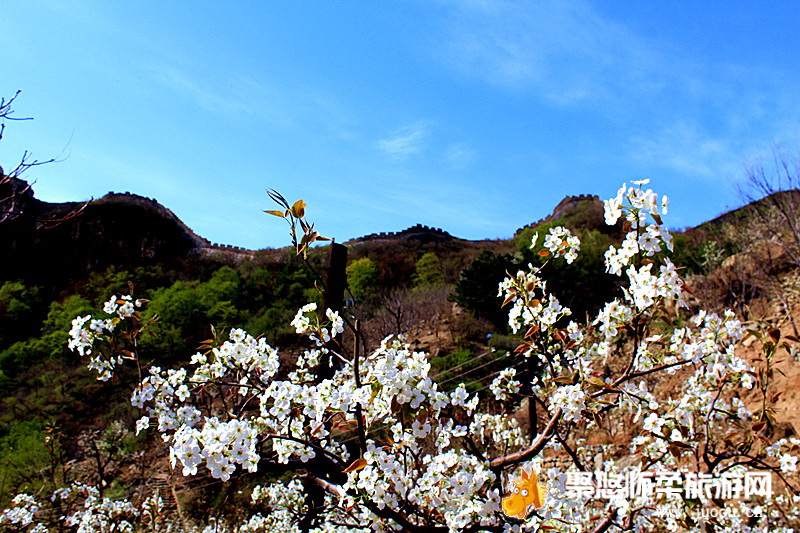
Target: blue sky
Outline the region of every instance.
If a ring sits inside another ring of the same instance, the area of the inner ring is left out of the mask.
[[[261,212],[272,208],[265,188],[309,201],[309,216],[323,234],[341,241],[373,232],[400,230],[419,222],[471,239],[510,237],[516,228],[547,215],[564,195],[588,193],[610,198],[624,180],[651,178],[651,187],[672,197],[670,227],[692,226],[742,204],[736,188],[748,163],[771,157],[772,148],[800,149],[800,3],[727,1],[665,2],[627,0],[579,1],[326,1],[154,2],[5,0],[0,38],[0,95],[7,97],[20,89],[16,115],[35,117],[33,121],[9,123],[0,146],[0,163],[8,170],[26,149],[39,159],[58,157],[62,162],[30,171],[37,197],[49,201],[83,200],[125,190],[157,199],[210,241],[255,248],[284,246],[288,240],[284,223]]]

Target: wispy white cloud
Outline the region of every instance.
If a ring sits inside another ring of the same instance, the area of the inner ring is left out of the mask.
[[[584,0],[546,0],[534,2],[515,2],[503,0],[443,0],[445,15],[442,30],[433,52],[459,73],[478,79],[511,94],[532,96],[551,108],[567,108],[581,112],[589,109],[593,117],[586,120],[600,120],[622,138],[629,158],[684,175],[710,179],[738,172],[742,161],[776,143],[797,142],[800,113],[796,96],[800,91],[800,82],[793,73],[772,71],[763,64],[737,63],[734,56],[724,63],[701,58],[678,42],[658,41],[604,15],[595,5]]]
[[[502,235],[498,228],[507,222],[497,220],[490,209],[481,208],[481,205],[499,205],[502,200],[502,194],[488,188],[482,189],[480,196],[476,197],[474,184],[461,183],[440,179],[436,174],[423,176],[411,175],[395,180],[393,187],[384,189],[379,193],[383,199],[382,205],[393,206],[391,211],[405,213],[408,226],[419,223],[442,228],[449,231],[459,227],[466,233],[455,235],[464,238],[482,238],[488,235]]]
[[[390,136],[377,142],[377,146],[380,150],[396,159],[404,159],[423,150],[425,142],[429,136],[430,132],[430,126],[428,122],[424,121],[418,121],[393,132]]]
[[[246,113],[252,111],[253,91],[259,89],[254,83],[240,79],[228,84],[226,90],[215,87],[208,83],[202,83],[186,72],[170,65],[162,65],[153,71],[156,81],[193,102],[200,107],[209,112],[225,114],[236,113]]]
[[[298,132],[323,131],[333,137],[346,142],[354,142],[357,136],[350,110],[341,104],[338,98],[324,90],[311,86],[300,86],[291,82],[281,84],[233,72],[216,76],[213,81],[206,81],[187,67],[180,67],[165,63],[156,68],[148,67],[149,78],[202,109],[217,116],[239,120],[243,117],[255,118],[270,127]]]
[[[466,143],[458,143],[452,145],[445,150],[445,158],[450,167],[457,170],[462,170],[468,168],[474,160],[476,155],[475,150],[471,149]]]
[[[736,155],[738,146],[733,146],[729,139],[711,137],[703,132],[694,124],[682,121],[648,136],[634,136],[627,142],[627,156],[641,162],[645,168],[656,169],[661,168],[683,175],[704,178],[712,178],[726,176],[735,171],[735,164],[739,159]]]
[[[444,44],[441,48],[444,60],[466,74],[482,78],[492,84],[517,91],[533,90],[552,103],[563,105],[606,98],[618,92],[660,87],[664,83],[660,76],[652,76],[652,65],[657,64],[662,67],[665,59],[644,39],[627,30],[624,26],[601,16],[591,5],[579,0],[567,0],[532,2],[487,1],[474,2],[448,2],[450,17],[445,24]]]

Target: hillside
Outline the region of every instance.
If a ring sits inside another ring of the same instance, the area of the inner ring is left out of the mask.
[[[99,200],[55,204],[39,201],[23,180],[6,180],[0,193],[7,216],[0,223],[0,244],[5,260],[0,265],[0,453],[0,502],[6,503],[15,489],[41,487],[42,479],[27,472],[45,470],[52,460],[69,469],[70,475],[97,479],[91,447],[103,437],[113,418],[132,424],[129,395],[120,384],[99,384],[65,344],[73,317],[94,312],[110,295],[134,291],[135,296],[148,298],[148,316],[161,318],[138,348],[144,361],[170,367],[194,352],[200,343],[213,335],[212,325],[222,334],[234,326],[264,337],[291,358],[303,347],[289,323],[299,307],[318,297],[313,276],[289,249],[254,251],[214,245],[193,232],[169,210],[154,200],[129,193],[110,193]],[[413,297],[416,309],[429,309],[451,307],[447,299],[454,280],[482,249],[505,249],[507,242],[466,242],[437,229],[415,226],[404,231],[370,236],[349,242],[351,261],[370,256],[383,272],[376,282],[402,298]],[[148,469],[148,476],[175,490],[175,481],[183,498],[199,494],[181,483],[168,468],[163,448],[152,441],[137,440],[126,430],[120,434],[127,448],[142,451],[154,466]],[[449,284],[432,290],[410,290],[417,260],[427,252],[439,254]],[[142,478],[130,475],[134,462],[117,455],[105,470],[107,478],[133,486]],[[425,311],[401,323],[410,327],[435,324],[439,315]],[[58,459],[43,444],[54,423],[59,435]],[[325,249],[313,249],[308,259],[314,268],[325,269]],[[376,343],[383,330],[374,326],[381,318],[370,318],[364,325]],[[122,373],[120,379],[129,385],[136,376]],[[376,296],[385,294],[374,286]]]
[[[47,476],[87,479],[118,495],[133,487],[145,494],[165,490],[169,515],[203,523],[209,512],[237,514],[253,483],[269,480],[279,469],[253,477],[237,476],[225,484],[204,473],[189,478],[169,467],[167,449],[152,435],[136,437],[130,430],[139,414],[130,407],[128,389],[139,379],[136,368],[121,372],[112,382],[100,383],[65,346],[72,317],[96,312],[111,295],[129,292],[149,300],[143,319],[160,318],[139,341],[137,349],[144,369],[152,363],[167,369],[182,363],[205,342],[218,342],[232,328],[242,328],[280,348],[282,368],[296,361],[309,346],[289,324],[300,306],[320,299],[315,273],[326,272],[326,247],[313,248],[305,265],[291,249],[254,251],[215,246],[190,230],[170,211],[153,200],[128,193],[107,195],[89,203],[51,204],[37,200],[23,182],[12,182],[13,212],[0,225],[0,242],[10,259],[0,269],[0,433],[0,505],[17,490],[36,491],[48,486]],[[442,229],[417,225],[402,231],[378,233],[349,241],[347,315],[359,324],[359,334],[365,350],[373,350],[387,334],[404,333],[413,347],[427,352],[432,375],[442,389],[451,393],[462,381],[468,391],[488,400],[490,380],[509,365],[524,338],[507,327],[508,308],[500,308],[497,292],[498,281],[532,263],[577,321],[596,313],[601,305],[622,292],[623,285],[606,274],[602,259],[609,244],[620,241],[619,227],[604,227],[601,201],[595,196],[567,196],[549,216],[516,231],[513,239],[477,241],[459,239]],[[695,261],[684,273],[693,309],[732,306],[751,324],[763,319],[780,330],[784,338],[796,337],[800,316],[796,271],[783,254],[772,253],[776,244],[752,229],[761,227],[754,205],[679,234],[673,259]],[[554,265],[529,247],[531,234],[565,224],[581,236],[581,254],[575,263]],[[794,434],[800,399],[784,394],[777,403],[776,429],[786,436]],[[792,357],[775,362],[784,374],[777,383],[788,390],[799,373]],[[590,436],[586,450],[611,450],[619,444],[598,433]],[[655,393],[681,389],[683,375],[652,383]],[[749,340],[741,354],[756,363],[761,345]],[[515,417],[527,425],[528,408],[516,406]],[[356,336],[345,332],[342,346],[356,345]],[[51,435],[57,435],[57,446],[47,447]]]
[[[7,259],[0,264],[0,279],[25,279],[45,285],[53,284],[62,287],[71,280],[84,278],[91,272],[101,272],[112,266],[123,268],[160,264],[176,265],[191,258],[212,258],[225,261],[240,261],[252,258],[253,252],[228,246],[213,245],[209,241],[198,236],[170,211],[155,200],[129,193],[109,193],[99,199],[87,202],[49,203],[36,199],[31,188],[23,180],[11,179],[0,185],[0,198],[14,197],[13,209],[0,225],[0,245]]]
[[[110,192],[101,198],[85,202],[48,203],[35,198],[33,188],[23,180],[11,178],[0,181],[0,194],[6,213],[5,219],[0,219],[0,248],[4,250],[7,260],[0,264],[0,279],[23,279],[42,284],[55,284],[62,288],[70,280],[79,279],[93,272],[102,272],[112,266],[123,269],[159,264],[176,266],[186,261],[208,261],[224,264],[238,264],[255,259],[260,252],[226,245],[213,244],[190,229],[171,211],[156,200],[128,192],[118,193]],[[445,230],[418,224],[401,231],[376,233],[350,240],[346,244],[354,249],[376,250],[395,245],[410,249],[436,247],[452,251],[485,249],[510,251],[514,248],[506,241],[470,241],[454,237]],[[557,205],[552,214],[515,232],[515,237],[525,229],[554,220],[563,220],[571,227],[575,212],[581,212],[584,219],[576,227],[602,227],[602,205],[596,196],[567,197]],[[471,260],[478,254],[469,252],[465,255]],[[260,255],[275,255],[262,250]]]

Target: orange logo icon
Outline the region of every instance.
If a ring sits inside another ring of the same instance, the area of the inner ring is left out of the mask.
[[[536,473],[523,470],[521,478],[514,482],[512,493],[502,500],[502,507],[504,512],[509,516],[514,516],[522,519],[526,518],[530,506],[532,505],[536,508],[540,508],[543,504],[546,496],[546,492],[545,488],[539,485]]]

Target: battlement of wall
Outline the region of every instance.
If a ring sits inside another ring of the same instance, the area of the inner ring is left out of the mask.
[[[359,242],[381,240],[406,239],[421,238],[447,240],[455,238],[452,235],[440,228],[435,228],[420,224],[418,224],[398,232],[383,232],[375,233],[358,238],[353,240]]]

